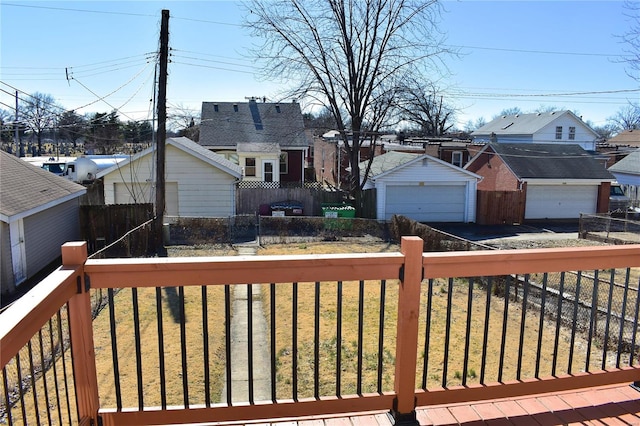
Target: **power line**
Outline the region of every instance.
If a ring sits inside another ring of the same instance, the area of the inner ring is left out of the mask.
[[[475,49],[479,50],[500,51],[519,53],[547,54],[550,55],[577,56],[588,56],[611,57],[630,57],[630,55],[600,53],[575,52],[555,51],[532,50],[491,47],[474,46],[460,45],[450,45],[447,47],[458,48]]]
[[[152,17],[157,18],[157,15],[143,14],[138,13],[122,12],[103,11],[84,9],[71,8],[67,8],[47,6],[42,6],[19,4],[2,2],[2,6],[6,6],[21,7],[26,8],[43,9],[48,10],[69,11],[86,13],[105,14],[116,15],[131,16],[148,17]]]

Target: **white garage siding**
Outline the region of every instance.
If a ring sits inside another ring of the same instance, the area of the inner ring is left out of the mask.
[[[529,184],[527,188],[525,214],[525,219],[578,219],[581,213],[595,213],[597,209],[598,185],[533,185]]]
[[[386,198],[384,219],[389,221],[394,214],[405,216],[420,222],[467,222],[467,184],[450,185],[434,183],[429,183],[422,185],[416,184],[402,185],[386,185]]]

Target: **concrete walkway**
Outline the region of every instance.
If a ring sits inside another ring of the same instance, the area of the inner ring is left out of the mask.
[[[248,285],[233,285],[232,290],[231,347],[231,397],[233,403],[249,401],[249,361],[248,346],[249,342],[248,329]],[[270,359],[269,347],[267,339],[267,326],[264,314],[261,291],[262,285],[251,285],[252,302],[251,311],[253,318],[252,324],[253,328],[252,335],[253,353],[253,401],[259,401],[271,400]],[[236,248],[241,255],[251,255],[256,253],[256,247],[251,245],[244,245]],[[221,402],[227,402],[227,384],[226,380],[221,397]]]

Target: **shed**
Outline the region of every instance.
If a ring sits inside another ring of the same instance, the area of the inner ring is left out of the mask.
[[[545,219],[578,219],[581,213],[607,212],[610,184],[614,179],[597,158],[578,145],[554,144],[491,143],[484,146],[470,161],[464,168],[482,176],[484,180],[477,186],[480,191],[525,191],[525,203],[524,220]]]
[[[85,187],[58,176],[46,170],[31,164],[3,151],[0,151],[0,179],[2,186],[0,193],[0,265],[1,291],[2,295],[8,295],[16,292],[18,286],[33,277],[53,263],[59,261],[62,244],[80,239],[79,215],[80,197],[87,192]]]
[[[166,139],[165,214],[169,216],[190,217],[227,217],[235,215],[236,199],[236,183],[242,176],[241,168],[225,158],[206,149],[185,137]],[[155,199],[154,183],[156,179],[155,172],[155,148],[151,147],[110,168],[98,173],[98,178],[102,178],[104,184],[105,204],[153,203]]]
[[[363,189],[376,189],[376,219],[381,220],[390,220],[393,215],[402,215],[420,222],[475,222],[476,196],[476,187],[480,176],[431,156],[424,154],[413,154],[392,151],[374,158]],[[361,174],[366,173],[367,162],[363,162],[360,166]]]
[[[623,185],[628,196],[634,201],[635,205],[638,205],[638,200],[640,200],[640,148],[639,148],[629,154],[608,169],[614,176],[619,184]]]

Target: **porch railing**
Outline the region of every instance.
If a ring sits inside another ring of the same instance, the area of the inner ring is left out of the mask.
[[[404,236],[400,253],[195,258],[87,259],[85,242],[63,245],[63,265],[0,316],[2,374],[0,416],[9,424],[45,423],[89,424],[100,419],[104,425],[131,424],[171,424],[280,418],[388,409],[399,422],[414,423],[416,406],[497,398],[640,380],[638,325],[640,305],[640,245],[478,252],[422,253],[422,239]],[[243,376],[248,387],[240,389],[237,376]],[[244,314],[246,321],[237,323],[232,320]]]

